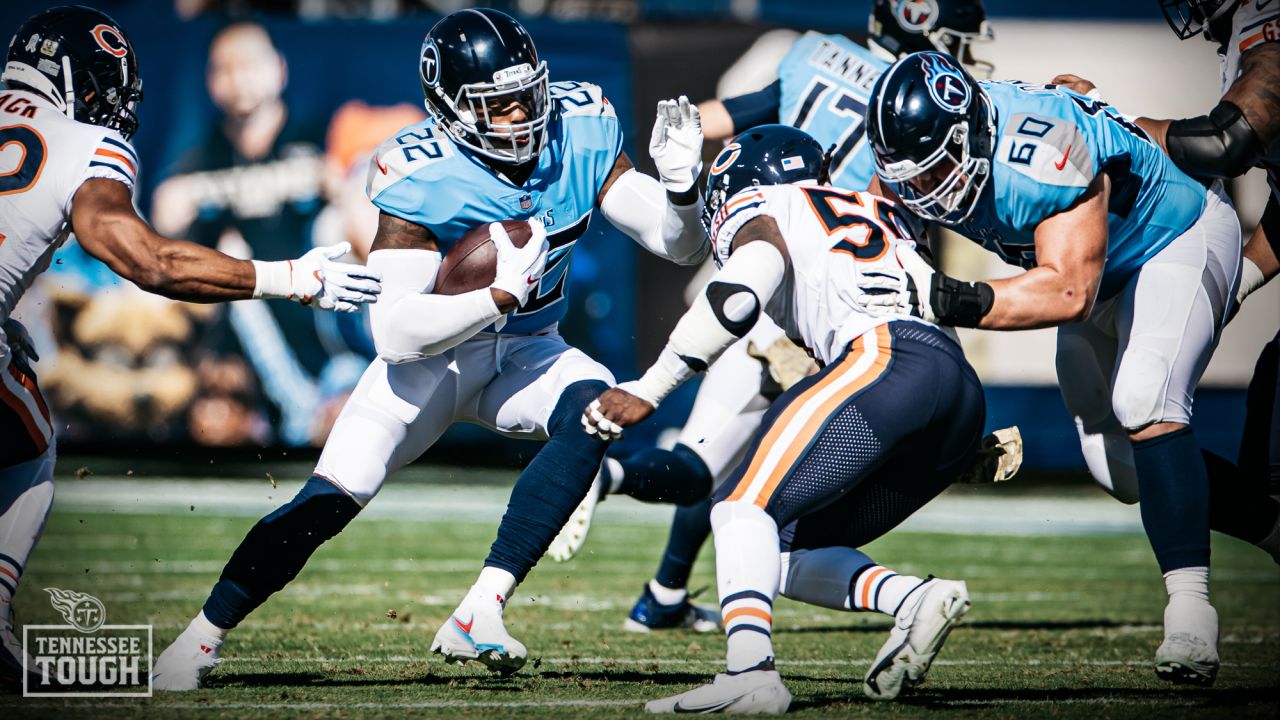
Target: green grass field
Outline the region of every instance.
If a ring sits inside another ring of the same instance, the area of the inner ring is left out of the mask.
[[[491,677],[479,666],[447,667],[426,652],[430,639],[474,578],[494,533],[506,486],[478,485],[475,481],[509,482],[510,473],[452,472],[451,494],[428,494],[417,513],[412,488],[381,498],[344,533],[320,550],[299,578],[247,620],[222,649],[225,660],[201,692],[139,700],[52,700],[0,697],[0,716],[19,717],[521,717],[640,717],[642,702],[707,681],[721,666],[725,640],[719,635],[624,633],[621,622],[655,564],[665,539],[664,512],[622,500],[607,502],[583,557],[565,565],[541,564],[508,606],[508,628],[530,647],[531,663],[510,680]],[[1213,689],[1176,688],[1157,681],[1148,662],[1159,640],[1164,593],[1146,538],[1130,530],[1106,535],[983,535],[923,532],[915,524],[867,548],[876,559],[906,572],[966,579],[975,607],[945,647],[925,686],[893,705],[874,704],[861,696],[861,676],[886,635],[888,619],[878,615],[838,613],[780,600],[774,633],[780,668],[794,695],[792,712],[800,716],[885,717],[1275,718],[1280,710],[1280,569],[1258,549],[1215,535],[1213,597],[1221,616],[1223,669]],[[224,561],[263,509],[283,501],[294,486],[273,490],[263,481],[201,490],[182,479],[144,484],[95,478],[62,484],[58,504],[17,599],[25,623],[62,623],[40,588],[57,586],[94,594],[106,603],[109,622],[154,624],[157,654],[198,609]],[[1059,497],[1012,492],[996,514],[1011,517],[1024,507],[1072,507],[1115,513],[1120,506],[1091,492]],[[693,584],[715,586],[709,547]]]

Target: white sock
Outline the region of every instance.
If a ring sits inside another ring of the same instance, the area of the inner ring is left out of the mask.
[[[894,616],[911,592],[920,587],[925,581],[917,576],[900,575],[889,568],[877,564],[864,569],[858,576],[853,585],[853,592],[849,599],[852,607],[858,610],[870,610]]]
[[[1178,633],[1188,633],[1195,637],[1215,643],[1218,635],[1218,620],[1216,612],[1209,602],[1208,575],[1210,570],[1206,567],[1192,567],[1170,571],[1164,575],[1169,601],[1164,614],[1164,628],[1166,637]]]
[[[772,618],[772,603],[777,593],[780,579],[779,542],[776,524],[770,516],[754,504],[741,502],[720,502],[713,508],[711,517],[716,549],[717,581],[724,627],[727,637],[727,668],[729,672],[738,672],[752,668],[775,657],[771,640]]]
[[[648,583],[648,588],[658,602],[663,605],[674,605],[683,602],[688,593],[686,588],[670,588],[660,584],[657,580],[651,579]]]
[[[225,639],[229,630],[214,625],[202,611],[190,622],[187,629],[192,632],[203,638],[213,639],[215,647],[220,646]]]
[[[606,457],[603,462],[601,470],[604,474],[604,482],[607,494],[616,494],[621,487],[625,474],[625,470],[619,461],[611,457]]]
[[[1166,589],[1171,600],[1178,598],[1208,602],[1209,596],[1208,578],[1209,574],[1209,567],[1190,567],[1170,571],[1164,574]]]
[[[499,568],[486,566],[482,570],[477,580],[471,589],[469,595],[481,597],[490,600],[495,599],[501,605],[505,604],[513,592],[517,583],[514,575],[507,571]]]

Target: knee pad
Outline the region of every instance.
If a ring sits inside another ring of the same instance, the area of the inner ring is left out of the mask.
[[[755,525],[774,533],[778,533],[777,524],[773,517],[753,503],[738,501],[719,501],[713,507],[711,513],[711,521],[713,532],[718,532],[721,528],[730,523],[739,523]]]
[[[1132,433],[1157,422],[1189,422],[1189,414],[1179,408],[1171,407],[1167,400],[1170,369],[1165,359],[1156,353],[1145,348],[1132,346],[1124,353],[1112,390],[1112,409],[1120,424]]]

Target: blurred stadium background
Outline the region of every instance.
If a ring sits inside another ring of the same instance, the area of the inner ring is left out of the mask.
[[[470,3],[448,0],[106,0],[96,3],[125,26],[138,47],[146,93],[136,145],[143,160],[138,204],[160,230],[244,255],[277,258],[347,238],[363,253],[371,240],[374,214],[361,191],[370,148],[422,114],[415,62],[421,37],[439,16]],[[138,292],[71,244],[23,302],[17,314],[36,333],[42,358],[37,369],[59,421],[61,453],[185,459],[192,448],[225,448],[209,457],[310,448],[320,445],[336,412],[373,350],[363,319],[318,314],[288,303],[238,303],[218,309],[171,303]],[[630,154],[644,167],[655,100],[685,93],[695,100],[747,91],[767,84],[791,38],[806,28],[864,36],[869,2],[797,3],[780,0],[509,0],[482,4],[514,13],[526,21],[555,79],[582,79],[600,84],[625,121]],[[978,50],[996,64],[996,77],[1043,81],[1062,71],[1093,78],[1109,101],[1128,113],[1160,117],[1194,116],[1215,104],[1218,82],[1214,50],[1200,39],[1181,43],[1166,29],[1154,2],[992,0],[986,3],[996,39]],[[693,274],[649,257],[599,219],[578,249],[570,276],[573,306],[563,334],[626,378],[653,357],[684,305],[684,289]],[[1027,443],[1027,470],[1075,474],[1084,469],[1071,426],[1053,382],[1053,331],[966,334],[965,347],[987,386],[991,425],[1021,424]],[[1196,400],[1196,426],[1203,445],[1234,458],[1243,416],[1243,392],[1259,350],[1280,322],[1280,286],[1274,284],[1249,302],[1227,330]],[[434,458],[519,458],[524,444],[501,441],[476,428],[458,427],[447,436]],[[945,242],[945,264],[963,278],[1009,271],[968,242]],[[1266,195],[1263,178],[1251,174],[1232,188],[1247,233],[1256,221]],[[628,442],[645,443],[682,421],[694,393],[691,386]],[[45,3],[20,0],[0,4],[0,27],[11,28]]]

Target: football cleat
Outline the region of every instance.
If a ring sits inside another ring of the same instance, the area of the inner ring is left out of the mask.
[[[983,438],[982,445],[975,455],[973,463],[956,479],[956,483],[973,484],[995,483],[1007,481],[1017,474],[1020,469],[1023,458],[1023,443],[1019,428],[1016,425],[994,431]]]
[[[175,692],[192,691],[200,688],[206,675],[221,663],[219,656],[221,641],[211,637],[202,635],[187,628],[157,659],[152,671],[151,682],[153,690]]]
[[[1180,603],[1171,600],[1165,611],[1165,637],[1155,654],[1155,670],[1158,678],[1177,684],[1187,684],[1209,686],[1215,681],[1220,665],[1217,643],[1218,620],[1216,611],[1208,602]]]
[[[647,711],[656,714],[712,713],[721,712],[732,714],[764,714],[779,715],[785,713],[790,705],[791,695],[775,670],[760,669],[734,674],[717,674],[713,682],[673,696],[651,701],[644,706]]]
[[[717,631],[721,626],[721,616],[718,612],[710,608],[695,605],[690,601],[692,596],[687,596],[678,603],[668,605],[658,602],[646,582],[640,596],[633,607],[624,625],[624,629],[633,632],[649,632],[653,630],[676,629],[685,629],[701,633]]]
[[[556,562],[567,562],[577,554],[584,544],[597,506],[605,493],[603,464],[598,471],[587,494],[575,509],[566,523],[548,548],[545,554]]]
[[[431,651],[442,656],[446,663],[462,665],[469,661],[478,661],[493,672],[505,676],[513,674],[523,667],[527,659],[527,649],[523,644],[507,633],[503,620],[503,610],[505,603],[499,595],[488,601],[469,595],[447,621],[438,629],[431,646]]]
[[[894,700],[900,693],[924,682],[931,664],[953,627],[971,607],[966,585],[961,581],[930,579],[912,593],[897,612],[890,636],[877,655],[864,680],[864,693],[874,700]]]

